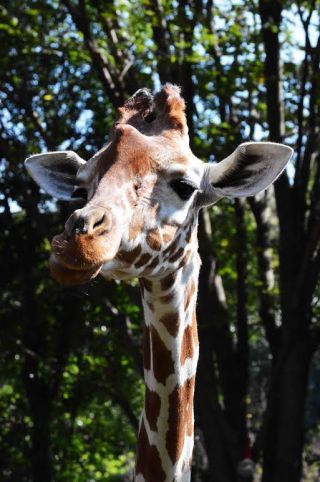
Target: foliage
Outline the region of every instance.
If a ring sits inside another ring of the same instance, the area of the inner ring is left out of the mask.
[[[121,284],[95,281],[91,286],[65,290],[56,285],[48,276],[47,261],[52,235],[60,230],[70,208],[56,203],[40,192],[24,171],[23,160],[29,155],[43,150],[72,149],[87,159],[105,143],[117,107],[140,86],[154,88],[166,80],[181,84],[186,98],[191,143],[196,154],[206,160],[221,160],[240,142],[251,139],[283,141],[296,148],[296,154],[283,181],[277,183],[275,196],[270,192],[247,203],[222,201],[209,215],[214,232],[200,230],[200,246],[203,259],[203,287],[199,300],[199,334],[210,339],[211,380],[210,393],[217,398],[210,408],[213,419],[204,420],[196,413],[197,428],[203,432],[209,464],[194,462],[195,480],[234,481],[237,463],[241,460],[246,436],[254,438],[254,455],[267,474],[266,448],[277,444],[270,436],[272,424],[280,427],[278,408],[272,413],[273,383],[285,385],[274,378],[286,347],[294,354],[298,341],[305,341],[307,362],[298,391],[307,402],[305,432],[306,446],[303,462],[306,481],[317,480],[319,423],[319,337],[318,229],[309,230],[318,223],[319,169],[319,2],[208,1],[96,0],[13,0],[0,4],[0,249],[1,256],[0,353],[0,470],[2,481],[72,481],[119,480],[132,467],[136,432],[143,393],[141,361],[142,317],[136,282]],[[272,122],[272,109],[277,106],[277,88],[269,84],[274,76],[268,70],[268,44],[279,39],[281,62],[280,120]],[[209,437],[214,417],[222,419],[235,441],[233,445],[220,427],[216,437],[227,461],[215,470]],[[288,298],[303,299],[304,306],[297,304],[296,315],[288,309]],[[302,260],[306,260],[307,274],[297,288]],[[203,396],[201,375],[198,382],[199,398]],[[280,481],[266,475],[263,482]],[[282,19],[277,25],[277,8]],[[283,482],[298,480],[282,477]],[[263,19],[267,8],[269,21]]]

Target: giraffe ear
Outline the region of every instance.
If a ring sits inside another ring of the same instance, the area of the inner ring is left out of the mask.
[[[76,199],[72,196],[75,186],[75,181],[76,175],[80,167],[87,163],[75,153],[72,151],[58,151],[56,152],[50,152],[31,156],[25,160],[25,166],[27,170],[36,183],[45,191],[57,199],[70,201]]]
[[[265,142],[250,142],[239,145],[232,154],[217,164],[208,164],[206,174],[206,183],[209,184],[208,188],[211,193],[212,203],[222,197],[243,197],[252,196],[265,189],[282,173],[293,152],[291,148],[281,144]],[[209,192],[206,196],[210,197]]]

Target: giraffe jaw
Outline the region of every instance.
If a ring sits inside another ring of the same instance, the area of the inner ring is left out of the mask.
[[[63,263],[52,253],[49,260],[49,267],[51,275],[55,280],[61,284],[66,285],[76,285],[83,284],[88,282],[97,276],[101,270],[102,265],[94,266],[90,268],[79,268],[68,266]]]
[[[72,285],[83,284],[88,282],[99,274],[104,264],[113,259],[117,251],[117,243],[108,243],[108,239],[102,236],[94,237],[87,235],[73,236],[69,238],[65,232],[54,237],[52,241],[52,251],[49,262],[49,267],[52,277],[61,284],[68,285]],[[110,249],[110,244],[113,245],[113,249]]]

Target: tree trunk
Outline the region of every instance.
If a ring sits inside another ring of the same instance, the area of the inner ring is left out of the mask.
[[[33,403],[32,412],[37,411],[33,415],[33,423],[31,457],[31,462],[33,477],[33,482],[51,482],[52,478],[51,468],[50,445],[50,413],[49,406],[40,398],[37,403]]]
[[[244,415],[241,404],[237,382],[237,363],[232,339],[229,329],[225,296],[221,280],[215,271],[216,263],[212,251],[212,236],[209,216],[207,212],[201,211],[199,218],[199,242],[200,254],[203,262],[200,270],[199,287],[199,296],[197,309],[200,349],[196,388],[196,410],[203,433],[209,464],[210,482],[234,482],[236,478],[236,469],[242,450],[239,429],[243,424],[241,419]],[[218,397],[219,389],[222,393],[224,398],[224,408],[219,404]]]
[[[273,385],[268,408],[269,414],[264,443],[263,465],[264,469],[262,482],[300,482],[301,478],[304,425],[304,412],[307,388],[308,373],[310,361],[310,356],[306,340],[301,340],[292,345],[285,355],[279,358],[274,374],[276,381]]]
[[[298,239],[299,232],[294,229],[295,210],[292,201],[292,190],[288,182],[288,177],[285,173],[275,184],[275,191],[280,231],[280,284],[282,319],[279,353],[273,360],[273,370],[264,430],[263,455],[263,482],[299,482],[301,477],[304,421],[304,411],[310,358],[307,332],[309,324],[309,318],[304,307],[294,294],[299,270],[299,264],[304,247]],[[277,1],[259,0],[259,10],[262,26],[262,36],[266,54],[264,64],[266,87],[267,117],[271,141],[282,142],[284,134],[284,120],[281,87],[280,44],[279,33],[281,25],[283,2]]]
[[[31,452],[32,482],[51,482],[52,478],[49,441],[50,439],[50,416],[51,400],[49,390],[49,383],[53,380],[48,376],[44,381],[39,372],[39,366],[40,362],[46,363],[45,356],[45,330],[46,326],[43,319],[35,296],[36,290],[36,277],[32,266],[36,266],[36,249],[40,244],[40,234],[32,228],[32,223],[28,212],[27,217],[30,221],[26,230],[27,234],[28,243],[24,243],[25,272],[24,277],[23,310],[22,314],[23,320],[22,343],[26,349],[24,357],[24,362],[21,375],[30,409],[30,413],[32,422],[31,443]]]
[[[210,352],[207,348],[203,337],[200,341],[201,346],[198,365],[196,389],[196,409],[201,421],[209,463],[209,478],[210,482],[236,482],[234,466],[231,456],[228,456],[229,442],[225,437],[226,428],[224,419],[224,415],[217,400],[217,394],[215,390],[217,383],[214,379],[214,374],[212,364],[212,357]]]

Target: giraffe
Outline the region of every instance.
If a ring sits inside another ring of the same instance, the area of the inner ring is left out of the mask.
[[[218,163],[204,163],[192,153],[189,144],[184,101],[177,86],[166,84],[154,95],[147,89],[140,89],[120,108],[107,144],[87,162],[71,151],[52,152],[30,156],[24,164],[35,181],[47,192],[58,199],[82,202],[82,206],[75,210],[67,220],[63,232],[53,238],[49,265],[52,276],[61,284],[79,284],[87,282],[99,274],[106,278],[123,279],[139,277],[144,315],[143,351],[145,391],[144,406],[139,427],[134,475],[135,482],[186,482],[190,481],[193,444],[193,402],[199,345],[197,334],[196,309],[197,287],[200,264],[197,237],[197,219],[200,208],[213,204],[223,197],[251,196],[268,187],[282,172],[292,153],[289,147],[279,144],[262,142],[241,144],[230,156]]]

